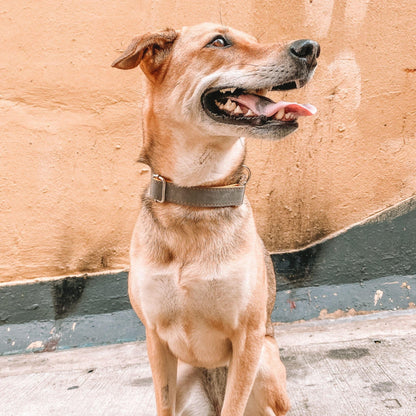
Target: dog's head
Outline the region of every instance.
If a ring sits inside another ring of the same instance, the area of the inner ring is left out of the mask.
[[[286,44],[263,45],[258,43],[255,38],[242,32],[210,23],[205,23],[178,31],[171,29],[136,37],[124,53],[112,65],[121,69],[130,69],[139,65],[147,77],[152,93],[151,111],[172,122],[190,124],[212,136],[230,136],[235,137],[247,135],[274,138],[281,138],[294,131],[298,126],[298,117],[315,114],[316,110],[313,106],[281,101],[277,103],[265,96],[268,91],[285,91],[303,87],[311,78],[315,70],[320,50],[319,44],[311,40],[300,40]]]

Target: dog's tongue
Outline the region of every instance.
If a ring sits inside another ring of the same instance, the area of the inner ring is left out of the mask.
[[[316,107],[310,104],[297,104],[299,103],[281,101],[276,103],[272,101],[267,98],[252,94],[245,95],[241,95],[233,98],[233,100],[245,106],[251,110],[255,115],[262,116],[271,117],[283,108],[284,108],[286,113],[293,113],[299,116],[309,116],[314,115],[317,111]]]

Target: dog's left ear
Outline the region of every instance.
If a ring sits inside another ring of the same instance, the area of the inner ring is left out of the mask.
[[[131,69],[137,67],[140,63],[142,69],[146,76],[151,77],[161,66],[169,54],[174,42],[179,34],[174,29],[167,29],[156,33],[148,33],[144,35],[135,37],[123,54],[112,63],[112,66],[120,69]]]

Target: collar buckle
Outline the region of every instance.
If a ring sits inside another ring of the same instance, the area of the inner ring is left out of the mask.
[[[242,185],[246,186],[249,181],[251,177],[251,172],[250,168],[246,165],[242,165],[242,166],[246,171],[246,175],[242,184]]]
[[[166,200],[166,179],[162,176],[158,174],[152,174],[152,178],[158,180],[162,182],[162,186],[160,199],[155,198],[155,201],[160,203],[164,203]]]

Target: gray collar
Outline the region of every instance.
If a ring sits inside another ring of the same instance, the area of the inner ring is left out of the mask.
[[[226,207],[239,206],[243,203],[246,185],[251,175],[251,171],[247,166],[243,165],[247,172],[247,176],[243,177],[243,182],[225,186],[199,187],[200,186],[190,187],[177,186],[160,175],[152,173],[149,191],[149,196],[154,200],[160,203],[173,203],[186,206],[199,207]]]

